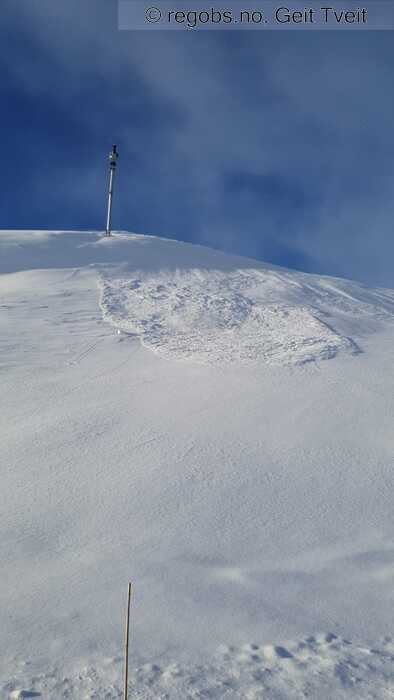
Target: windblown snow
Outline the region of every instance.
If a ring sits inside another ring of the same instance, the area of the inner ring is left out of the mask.
[[[158,352],[164,356],[210,363],[247,362],[302,362],[333,357],[340,351],[354,349],[348,339],[336,333],[319,318],[319,312],[307,306],[293,306],[264,299],[264,284],[271,281],[269,273],[249,272],[223,273],[225,272],[191,270],[183,272],[146,275],[130,280],[103,281],[102,306],[105,317],[122,330],[136,333],[146,347]]]
[[[0,231],[0,379],[1,438],[0,579],[0,696],[6,698],[42,697],[48,700],[122,698],[122,646],[126,583],[133,580],[130,691],[131,698],[338,699],[394,699],[393,583],[394,381],[392,366],[394,331],[394,292],[340,279],[303,274],[205,248],[149,236],[120,233],[108,238],[93,232]]]

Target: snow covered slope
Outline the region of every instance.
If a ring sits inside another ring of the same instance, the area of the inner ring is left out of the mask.
[[[394,698],[393,592],[394,567],[393,530],[394,379],[392,367],[394,332],[394,292],[337,279],[297,273],[196,246],[145,236],[118,234],[107,240],[95,232],[0,232],[0,282],[1,474],[0,543],[1,663],[0,692],[6,697],[78,698],[121,698],[122,625],[127,580],[135,582],[130,689],[134,698]]]

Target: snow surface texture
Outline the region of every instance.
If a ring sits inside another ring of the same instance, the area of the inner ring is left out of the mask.
[[[165,356],[210,363],[245,362],[289,362],[294,363],[333,357],[341,350],[354,347],[346,338],[334,332],[318,318],[318,311],[306,307],[283,304],[260,302],[256,299],[260,284],[264,284],[269,275],[262,273],[232,273],[202,272],[193,270],[179,274],[167,273],[130,280],[120,280],[110,283],[103,281],[102,307],[105,317],[122,330],[134,332],[139,336],[146,347],[157,351]],[[256,291],[249,288],[254,284],[258,287]]]
[[[353,282],[292,272],[204,248],[151,237],[120,233],[107,240],[94,232],[0,232],[0,407],[1,413],[0,576],[0,697],[8,698],[42,697],[49,700],[121,698],[123,621],[127,581],[133,579],[130,690],[132,698],[320,698],[394,698],[393,588],[394,570],[393,526],[394,380],[392,369],[394,293]]]
[[[103,273],[101,304],[105,318],[124,331],[135,333],[147,347],[165,356],[205,363],[251,362],[287,363],[296,364],[314,360],[332,358],[341,351],[358,352],[358,344],[344,333],[354,333],[355,321],[368,318],[375,320],[392,318],[394,313],[394,293],[390,290],[367,290],[361,285],[344,281],[292,273],[261,265],[259,269],[241,269],[220,271],[213,269],[166,270],[152,273],[143,271],[137,276],[128,273],[126,278],[119,271],[109,281]],[[334,327],[338,319],[338,330]]]
[[[341,351],[358,352],[358,344],[343,332],[353,333],[355,320],[370,318],[375,320],[392,317],[394,313],[394,293],[388,290],[367,291],[362,286],[337,279],[335,284],[326,279],[265,268],[221,272],[208,269],[173,270],[123,277],[107,280],[103,274],[101,304],[105,318],[122,330],[136,334],[145,346],[165,356],[205,363],[247,363],[260,362],[298,364],[313,360],[332,358]],[[335,331],[336,316],[340,330]]]
[[[282,646],[247,644],[237,647],[223,645],[217,649],[210,663],[188,666],[173,663],[168,665],[146,663],[133,668],[130,675],[130,695],[134,698],[165,700],[172,698],[243,698],[247,700],[282,700],[286,698],[319,700],[323,697],[335,699],[388,698],[394,697],[394,641],[390,638],[385,638],[377,649],[355,646],[349,641],[330,633],[318,635]],[[81,664],[75,670],[73,675],[64,677],[61,669],[54,668],[34,679],[34,690],[25,691],[18,689],[11,691],[10,697],[14,699],[40,697],[66,698],[73,697],[93,700],[118,700],[124,696],[119,680],[122,657],[103,659],[95,666]],[[4,688],[5,692],[15,684],[11,681]]]

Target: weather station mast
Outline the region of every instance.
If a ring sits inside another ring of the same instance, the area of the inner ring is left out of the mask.
[[[109,177],[108,207],[107,212],[106,237],[111,235],[112,209],[112,201],[113,195],[114,179],[118,156],[119,156],[116,145],[113,145],[112,150],[109,155],[109,169],[110,167]]]

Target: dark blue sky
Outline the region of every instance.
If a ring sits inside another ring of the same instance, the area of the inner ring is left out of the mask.
[[[204,244],[299,269],[358,278],[367,282],[394,287],[393,255],[394,179],[394,38],[392,32],[228,32],[224,31],[146,32],[120,32],[117,28],[117,0],[2,0],[1,86],[2,179],[0,228],[103,229],[105,222],[108,152],[112,143],[118,143],[120,154],[114,205],[114,228],[165,236]]]

